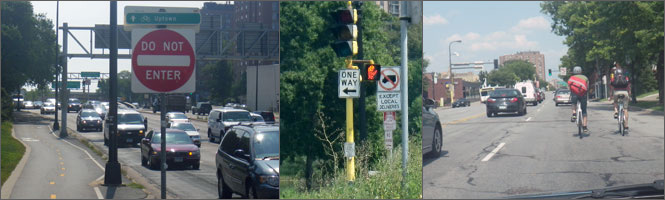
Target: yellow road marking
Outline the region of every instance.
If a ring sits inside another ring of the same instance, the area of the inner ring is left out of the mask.
[[[63,173],[59,175],[62,177],[64,177],[64,173]]]
[[[50,185],[54,185],[55,183],[56,182],[52,181],[51,180]]]
[[[55,194],[51,194],[50,197],[50,199],[56,199],[56,195]]]
[[[486,113],[481,113],[468,117],[451,122],[447,123],[446,123],[441,127],[445,127],[447,125],[452,125],[460,123],[473,119],[483,116]]]
[[[64,165],[64,162],[60,162],[60,165]]]

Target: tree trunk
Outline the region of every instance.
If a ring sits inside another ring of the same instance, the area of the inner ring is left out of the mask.
[[[663,65],[665,53],[661,51],[659,55],[659,58],[657,64],[657,68],[656,77],[658,81],[659,95],[659,103],[662,104],[663,104],[664,96],[664,90],[665,86],[663,82],[664,74],[664,70],[663,72],[664,63]]]
[[[305,172],[306,186],[307,190],[310,190],[312,185],[312,179],[313,169],[312,165],[313,165],[314,156],[311,149],[311,147],[310,145],[310,149],[307,154],[306,159],[306,167]]]

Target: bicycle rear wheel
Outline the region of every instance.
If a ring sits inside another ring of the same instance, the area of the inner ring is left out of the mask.
[[[578,134],[581,140],[583,138],[582,131],[582,115],[581,106],[579,102],[577,104],[577,111],[576,116],[577,120],[576,120],[578,128]]]
[[[619,105],[619,115],[618,120],[619,130],[622,136],[625,136],[624,120],[624,116],[623,103]]]

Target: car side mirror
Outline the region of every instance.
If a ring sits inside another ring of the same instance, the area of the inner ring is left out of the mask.
[[[236,149],[234,152],[234,156],[245,159],[249,159],[249,155],[245,154],[244,150],[240,149]]]
[[[148,144],[150,141],[150,139],[148,138],[143,138],[142,141],[144,144]]]
[[[201,143],[200,140],[195,140],[194,143],[196,146],[200,148],[201,147]]]

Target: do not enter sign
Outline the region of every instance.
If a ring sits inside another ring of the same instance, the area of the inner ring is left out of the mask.
[[[136,29],[132,31],[132,38],[141,38],[132,42],[133,51],[132,56],[132,92],[137,93],[181,93],[194,92],[195,88],[195,65],[196,57],[194,51],[194,30],[147,29]]]

